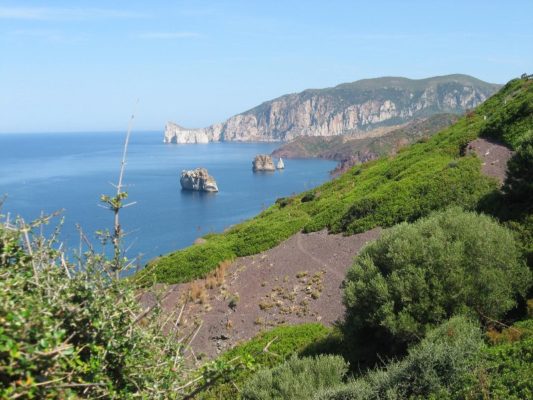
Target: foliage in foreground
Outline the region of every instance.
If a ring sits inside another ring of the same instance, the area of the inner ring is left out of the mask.
[[[362,400],[424,398],[442,398],[452,393],[457,393],[462,390],[470,372],[479,361],[479,356],[485,347],[479,326],[463,317],[455,317],[430,331],[421,342],[410,349],[408,354],[403,360],[389,362],[384,368],[371,371],[359,378],[346,381],[348,365],[340,356],[328,356],[293,358],[274,368],[260,371],[249,379],[243,391],[243,398],[257,400],[292,399],[307,399],[314,398],[322,400],[330,399],[341,400],[347,399]]]
[[[109,279],[103,272],[104,259],[89,252],[84,259],[83,268],[77,271],[62,258],[62,254],[54,249],[53,243],[39,236],[31,244],[28,238],[21,246],[21,231],[0,227],[0,368],[0,399],[27,398],[101,398],[116,399],[139,398],[164,399],[178,397],[179,387],[185,378],[180,346],[173,335],[162,335],[154,317],[148,316],[141,321],[135,321],[141,311],[132,291],[124,282]]]
[[[492,338],[495,343],[483,349],[481,356],[481,361],[468,375],[469,380],[462,391],[467,398],[481,400],[487,398],[513,400],[529,399],[533,397],[533,352],[533,320],[529,319],[518,323],[506,329],[496,338]]]
[[[465,384],[466,377],[478,363],[480,359],[479,355],[484,348],[484,344],[479,326],[462,317],[455,317],[430,331],[421,342],[410,349],[408,354],[403,360],[389,363],[386,367],[369,372],[360,378],[351,381],[336,388],[326,389],[314,398],[318,400],[368,400],[391,399],[420,399],[425,398],[442,399],[447,398],[462,391]]]
[[[314,343],[327,337],[332,330],[318,323],[307,323],[298,325],[277,327],[271,330],[261,333],[252,339],[230,350],[219,357],[219,361],[228,361],[238,357],[242,359],[253,358],[254,369],[274,367],[283,362],[292,355],[298,353]],[[237,399],[241,397],[239,389],[252,374],[253,369],[242,369],[227,379],[223,377],[207,390],[198,395],[198,399]]]
[[[302,358],[293,357],[279,366],[271,369],[264,369],[255,374],[247,383],[243,390],[243,398],[250,400],[261,400],[282,399],[305,400],[311,398],[319,390],[340,385],[348,370],[348,365],[341,356],[325,355],[322,356]]]
[[[344,328],[346,337],[358,360],[372,362],[376,353],[389,354],[401,354],[407,345],[419,341],[428,329],[457,314],[476,315],[483,321],[499,319],[516,304],[516,298],[525,294],[530,282],[530,272],[523,262],[512,232],[487,216],[452,208],[435,213],[412,224],[403,223],[385,231],[381,238],[364,248],[347,274],[344,300],[347,310]]]

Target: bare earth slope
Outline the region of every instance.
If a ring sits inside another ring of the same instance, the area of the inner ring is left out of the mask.
[[[242,341],[250,339],[263,329],[282,324],[294,324],[319,321],[329,326],[343,316],[342,291],[340,287],[353,258],[366,243],[377,238],[380,233],[380,228],[348,237],[337,235],[329,235],[325,231],[308,234],[299,233],[272,249],[253,256],[238,258],[227,269],[224,283],[219,287],[205,290],[204,295],[192,300],[190,293],[200,287],[205,288],[205,279],[186,284],[169,286],[164,294],[163,307],[167,313],[177,310],[186,302],[180,324],[180,329],[194,335],[200,325],[191,345],[196,356],[204,352],[210,358]],[[153,294],[144,294],[143,302],[148,305],[154,301]]]
[[[512,150],[500,143],[491,140],[480,138],[469,143],[467,147],[467,152],[475,152],[478,157],[482,160],[482,166],[481,170],[483,174],[496,178],[502,185],[504,181],[507,173],[507,163],[513,154]]]

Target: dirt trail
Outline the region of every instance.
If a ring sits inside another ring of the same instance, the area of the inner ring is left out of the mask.
[[[514,153],[511,150],[502,144],[497,142],[482,138],[478,138],[467,145],[467,154],[473,152],[482,160],[482,166],[481,170],[483,174],[496,178],[502,185],[504,181],[507,173],[507,163]]]
[[[343,317],[344,311],[341,286],[347,270],[351,265],[354,257],[366,243],[377,238],[382,231],[378,228],[367,232],[347,237],[340,235],[331,235],[324,231],[308,234],[298,233],[274,248],[253,256],[238,258],[227,269],[223,286],[205,290],[205,299],[187,302],[180,325],[181,330],[192,334],[198,329],[196,323],[202,322],[191,346],[196,356],[203,354],[212,357],[242,341],[250,339],[262,330],[283,324],[294,324],[319,321],[329,326]],[[168,286],[162,304],[167,313],[180,309],[191,288],[191,283]],[[153,299],[147,293],[142,301],[148,305]],[[196,281],[193,285],[204,285],[205,281]]]

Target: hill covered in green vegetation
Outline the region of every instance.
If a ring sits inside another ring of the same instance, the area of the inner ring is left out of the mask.
[[[356,167],[339,177],[308,192],[277,200],[275,204],[254,218],[236,226],[221,234],[210,234],[205,236],[206,242],[172,253],[151,261],[135,278],[138,283],[148,285],[155,282],[168,283],[184,282],[203,276],[225,260],[258,253],[275,246],[300,230],[307,232],[327,229],[331,232],[349,234],[366,231],[377,226],[388,227],[403,221],[413,221],[435,210],[454,204],[469,210],[491,203],[494,208],[494,194],[499,192],[497,181],[480,174],[480,161],[476,156],[465,152],[466,144],[479,137],[485,137],[500,141],[516,150],[530,133],[533,125],[533,86],[531,80],[517,79],[510,82],[499,92],[473,111],[464,116],[456,123],[430,138],[403,149],[396,155],[379,159]],[[530,219],[515,213],[504,218],[513,219],[531,236]]]

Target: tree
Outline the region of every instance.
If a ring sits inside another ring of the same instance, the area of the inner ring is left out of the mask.
[[[377,353],[389,355],[403,353],[408,345],[419,341],[429,329],[456,314],[468,314],[477,316],[484,321],[500,318],[516,304],[516,297],[524,294],[530,283],[530,272],[520,258],[520,253],[512,233],[487,216],[452,208],[431,215],[412,224],[404,223],[385,231],[381,238],[364,249],[348,273],[345,285],[344,300],[347,309],[344,327],[347,340],[358,362],[373,362]]]

